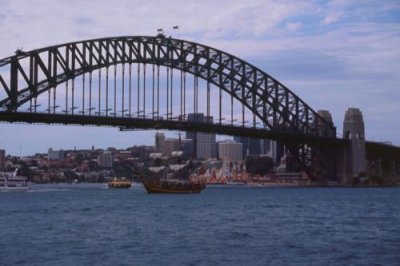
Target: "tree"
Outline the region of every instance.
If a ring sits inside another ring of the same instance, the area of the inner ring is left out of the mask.
[[[245,163],[246,167],[246,171],[252,175],[264,175],[268,173],[273,167],[273,162],[272,158],[265,156],[261,157],[255,156],[247,156]]]

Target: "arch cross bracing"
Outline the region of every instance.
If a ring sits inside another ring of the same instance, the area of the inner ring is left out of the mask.
[[[72,78],[97,69],[123,63],[140,63],[162,65],[185,71],[208,81],[230,94],[252,111],[271,130],[278,129],[312,136],[335,137],[335,129],[333,125],[327,122],[293,92],[271,76],[250,64],[234,56],[219,50],[193,42],[163,37],[133,36],[135,37],[121,37],[90,40],[64,44],[40,49],[27,52],[17,51],[15,55],[0,61],[0,68],[9,68],[10,76],[3,76],[0,71],[0,82],[2,89],[6,91],[7,98],[0,99],[0,108],[5,111],[17,111],[18,107],[53,87]],[[20,88],[17,81],[22,78],[25,82],[27,87]],[[24,59],[28,61],[30,65],[24,66],[19,62]],[[42,80],[37,79],[39,71],[44,74]]]

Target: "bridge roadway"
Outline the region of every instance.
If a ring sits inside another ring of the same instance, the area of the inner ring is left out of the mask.
[[[348,140],[328,137],[319,137],[295,133],[289,131],[277,130],[269,130],[261,128],[240,126],[236,125],[221,123],[212,123],[214,124],[184,121],[176,119],[172,120],[141,118],[136,118],[116,116],[98,116],[58,114],[39,113],[27,112],[0,112],[0,121],[13,123],[17,122],[34,123],[73,125],[100,126],[118,127],[122,129],[162,129],[200,132],[236,136],[241,136],[264,139],[278,140],[287,143],[296,143],[321,144],[332,146],[344,146],[348,145]]]

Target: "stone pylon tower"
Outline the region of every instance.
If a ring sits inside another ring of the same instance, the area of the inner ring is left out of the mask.
[[[357,108],[349,108],[346,112],[344,121],[343,126],[343,138],[350,140],[350,144],[347,151],[346,168],[347,177],[351,178],[357,176],[361,173],[366,171],[366,155],[365,134],[363,118],[361,111]]]
[[[327,110],[318,110],[318,115],[319,115],[327,122],[333,125],[333,122],[331,113]],[[330,128],[328,129],[325,124],[319,123],[318,126],[324,136],[326,136],[328,131]]]
[[[318,167],[318,164],[322,164],[323,173],[321,171],[321,181],[338,181],[337,166],[337,158],[338,158],[337,154],[336,147],[321,145],[314,146],[314,150],[318,150],[319,154],[319,160],[316,161],[315,167]],[[322,117],[328,124],[321,122],[323,121],[318,121],[318,129],[320,133],[324,136],[336,137],[336,129],[333,133],[331,127],[333,125],[333,121],[331,113],[327,110],[318,110],[318,115]]]
[[[331,113],[327,110],[318,110],[318,114],[325,120],[328,122],[333,123],[332,118],[332,117]]]

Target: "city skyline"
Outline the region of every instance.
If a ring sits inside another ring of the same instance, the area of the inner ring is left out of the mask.
[[[250,5],[241,1],[229,1],[224,3],[185,1],[183,6],[181,1],[158,2],[126,1],[120,5],[103,2],[98,3],[96,10],[91,9],[93,1],[80,2],[26,1],[3,1],[0,16],[0,32],[6,41],[0,48],[0,59],[12,55],[16,49],[30,50],[60,43],[102,37],[128,35],[155,35],[158,28],[162,27],[167,35],[197,42],[231,53],[258,67],[283,83],[299,96],[315,110],[323,109],[331,112],[337,132],[341,133],[345,113],[348,107],[360,108],[365,119],[366,139],[376,141],[388,141],[400,146],[400,132],[397,115],[400,110],[398,103],[400,96],[398,92],[400,61],[400,52],[396,47],[400,46],[400,16],[400,4],[395,1],[368,1],[362,4],[349,4],[344,1],[326,1],[322,2],[304,1],[255,1]],[[119,148],[142,144],[151,145],[156,131],[135,131],[121,132],[114,128],[9,124],[2,123],[0,133],[0,149],[5,149],[7,154],[24,155],[47,151],[48,147],[70,149],[75,147],[89,148],[93,146],[101,148],[112,146]],[[179,16],[167,10],[182,8]],[[209,14],[212,19],[204,20],[203,13]],[[173,30],[173,25],[179,25],[179,30]],[[110,19],[104,20],[104,14],[108,14]],[[58,9],[58,14],[50,11]]]

